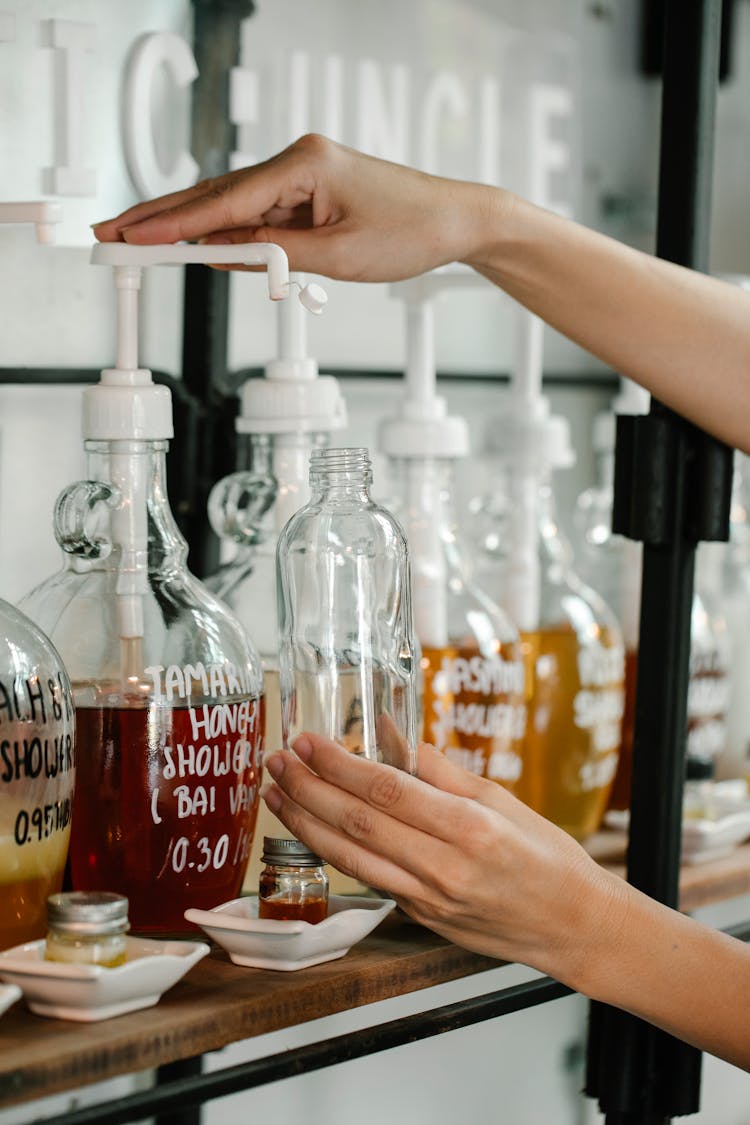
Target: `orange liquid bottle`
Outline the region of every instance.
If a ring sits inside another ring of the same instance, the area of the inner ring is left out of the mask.
[[[572,551],[561,530],[551,484],[551,469],[571,463],[562,419],[540,420],[527,437],[520,419],[514,425],[506,418],[491,438],[504,455],[497,468],[497,492],[486,499],[479,509],[478,535],[480,578],[519,627],[525,663],[527,716],[524,743],[524,768],[516,793],[525,803],[581,841],[599,829],[618,764],[622,730],[625,674],[623,636],[614,614],[600,595],[581,581],[574,569]],[[523,443],[534,441],[537,455],[531,458]]]
[[[520,641],[496,642],[492,651],[483,653],[475,642],[435,648],[423,645],[422,652],[424,739],[440,750],[452,761],[471,772],[496,781],[512,791],[516,790],[523,771],[524,733],[526,714],[524,699],[524,666]]]
[[[160,709],[156,704],[113,708],[78,707],[76,715],[80,766],[76,790],[70,855],[73,886],[80,891],[116,891],[128,896],[132,930],[143,933],[173,933],[192,930],[182,915],[187,908],[208,909],[239,895],[257,816],[262,700],[238,699],[229,704],[216,704],[200,717],[215,734],[208,740],[197,734],[190,708]]]
[[[622,647],[618,631],[612,635],[606,627],[600,629],[595,648],[584,647],[573,629],[565,626],[521,634],[527,662],[527,723],[525,745],[525,768],[518,795],[531,807],[582,841],[596,831],[601,823],[618,763],[624,702],[624,673]]]

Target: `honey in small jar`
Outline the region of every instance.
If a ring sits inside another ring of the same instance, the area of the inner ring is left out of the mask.
[[[265,865],[259,876],[258,918],[289,920],[301,920],[316,924],[324,920],[328,912],[329,881],[324,869],[323,861],[298,840],[265,836],[262,860]]]
[[[128,899],[121,895],[108,892],[68,892],[49,896],[47,904],[48,928],[45,946],[45,959],[50,961],[102,966],[113,969],[126,961],[126,934],[129,928],[128,915]]]

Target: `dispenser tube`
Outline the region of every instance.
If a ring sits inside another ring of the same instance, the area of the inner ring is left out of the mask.
[[[407,396],[412,402],[433,408],[436,396],[435,377],[436,367],[434,337],[434,310],[432,302],[428,300],[418,301],[407,300],[406,304],[407,330],[407,361],[406,382]]]
[[[286,360],[307,359],[307,322],[306,317],[297,302],[285,302],[279,306],[277,325],[277,355],[279,359]],[[301,289],[304,285],[304,276],[297,274],[291,274],[289,283],[297,283]]]
[[[127,371],[136,370],[138,366],[138,303],[142,272],[139,266],[117,266],[114,271],[114,277],[118,301],[117,360],[117,369]]]

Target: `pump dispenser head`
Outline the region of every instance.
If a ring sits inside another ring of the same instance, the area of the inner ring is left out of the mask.
[[[327,301],[325,291],[315,283],[306,283],[304,274],[290,274],[289,285],[299,288],[299,302],[286,301],[279,304],[277,310],[277,355],[266,364],[264,378],[248,379],[241,390],[241,409],[235,424],[238,433],[270,434],[327,432],[342,429],[347,423],[346,407],[337,380],[330,376],[320,376],[317,362],[308,355],[306,309],[316,315],[320,314]]]
[[[405,282],[396,283],[390,287],[390,294],[404,301],[406,317],[407,358],[405,373],[405,387],[398,414],[384,421],[379,430],[379,447],[386,455],[405,458],[463,458],[469,455],[468,425],[462,417],[448,415],[445,399],[436,393],[436,369],[434,339],[434,299],[453,288],[488,284],[473,271],[459,267],[445,267]]]

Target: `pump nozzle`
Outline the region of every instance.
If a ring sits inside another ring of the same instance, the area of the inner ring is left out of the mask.
[[[55,225],[62,220],[62,209],[59,204],[42,201],[33,202],[12,202],[0,203],[0,223],[7,224],[34,224],[36,232],[37,241],[41,244],[52,244],[55,240]]]
[[[140,245],[113,242],[94,244],[91,254],[91,263],[115,266],[135,266],[201,264],[228,264],[265,265],[267,269],[269,297],[273,300],[283,300],[289,295],[290,285],[287,255],[281,247],[272,243],[250,243],[230,245],[178,244]],[[313,312],[320,312],[327,299],[325,292],[318,284],[301,288],[299,296],[303,304]]]

